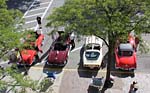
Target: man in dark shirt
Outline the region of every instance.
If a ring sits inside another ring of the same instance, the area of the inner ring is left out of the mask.
[[[37,16],[37,18],[36,19],[40,29],[42,28],[41,25],[41,17]]]

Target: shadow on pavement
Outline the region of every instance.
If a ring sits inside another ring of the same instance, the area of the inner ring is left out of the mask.
[[[121,70],[117,69],[119,70],[111,71],[111,75],[116,76],[121,78],[132,77],[132,79],[135,75],[133,70],[129,71]]]
[[[103,60],[101,64],[101,67],[99,68],[103,69],[107,67],[108,56],[108,52],[104,55]]]
[[[97,76],[98,70],[100,69],[94,69],[90,70],[89,68],[84,68],[83,65],[83,56],[84,48],[82,47],[80,51],[80,60],[78,69],[78,73],[80,77],[88,78],[92,78],[93,75],[94,77]]]
[[[23,72],[24,72],[23,75],[25,75],[25,76],[28,75],[28,71],[29,71],[31,66],[21,66],[21,65],[18,65],[17,68],[14,68],[15,69],[18,70],[18,72],[22,73]],[[13,68],[13,67],[12,68]]]
[[[40,60],[42,60],[46,57],[47,57],[49,52],[50,48],[40,57]],[[47,60],[47,58],[45,59]]]
[[[8,0],[6,3],[8,7],[8,9],[18,9],[24,13],[25,13],[28,8],[32,3],[34,0]]]
[[[87,91],[89,91],[86,93],[100,93],[98,88],[91,86],[89,86]]]
[[[51,66],[46,63],[45,64],[43,69],[43,73],[47,73],[48,72],[58,74],[62,72],[63,67],[53,66]]]

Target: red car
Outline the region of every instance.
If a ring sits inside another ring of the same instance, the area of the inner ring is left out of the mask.
[[[115,67],[117,69],[129,70],[133,70],[136,69],[136,52],[132,44],[130,43],[123,43],[119,44],[119,45],[115,50],[115,56],[116,60]]]
[[[37,55],[37,51],[35,50],[25,50],[21,51],[20,55],[21,53],[20,57],[21,55],[21,62],[20,60],[18,64],[21,65],[23,64],[28,65],[32,65],[35,61]]]
[[[35,59],[39,59],[38,54],[39,51],[42,52],[41,45],[42,47],[42,42],[44,39],[44,35],[43,34],[39,34],[38,38],[36,39],[35,43],[31,42],[31,46],[35,46],[35,49],[25,49],[20,52],[20,59],[21,59],[18,64],[20,65],[24,64],[27,65],[31,65],[37,60]]]
[[[68,58],[68,57],[70,49],[70,44],[71,40],[70,40],[69,36],[67,36],[64,38],[62,37],[62,33],[64,32],[59,32],[59,37],[52,43],[49,53],[48,57],[48,61],[47,64],[50,65],[65,66],[66,62],[67,64]]]

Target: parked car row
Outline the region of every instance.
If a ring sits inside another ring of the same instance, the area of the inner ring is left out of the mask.
[[[138,42],[134,36],[129,35],[127,42],[128,43],[118,43],[116,48],[115,49],[115,60],[116,58],[115,67],[116,69],[131,70],[137,69],[136,68],[136,53]],[[87,67],[91,69],[98,68],[100,68],[102,66],[103,62],[103,53],[102,55],[103,40],[100,38],[96,36],[92,35],[88,36],[86,36],[85,41],[83,48],[84,50],[82,58],[83,60],[83,67]],[[49,65],[53,65],[64,66],[68,61],[69,52],[71,48],[71,41],[68,35],[64,40],[59,37],[52,43],[49,53],[48,57],[48,61],[47,64]],[[62,40],[64,41],[62,42],[61,40]]]
[[[50,65],[64,66],[66,65],[68,61],[69,53],[71,51],[71,47],[76,43],[72,44],[72,41],[70,37],[71,34],[64,34],[63,30],[58,32],[59,35],[52,43],[50,47],[47,60],[47,64]],[[136,49],[139,42],[137,40],[134,36],[130,35],[129,36],[127,42],[128,43],[117,43],[114,51],[115,53],[115,60],[116,58],[115,67],[116,69],[131,70],[137,69],[136,68]],[[103,53],[102,55],[103,40],[100,38],[96,36],[92,35],[85,37],[85,42],[83,48],[84,50],[82,58],[83,60],[83,67],[87,67],[91,69],[96,68],[100,68],[103,63]],[[38,34],[35,42],[30,42],[30,46],[31,45],[35,47],[34,49],[27,48],[23,49],[20,53],[20,61],[18,61],[18,64],[21,65],[23,64],[28,65],[32,65],[35,61],[35,59],[39,59],[38,56],[38,52],[42,52],[41,45],[42,47],[42,42],[44,39],[44,35],[42,34]],[[29,36],[28,38],[30,38]]]

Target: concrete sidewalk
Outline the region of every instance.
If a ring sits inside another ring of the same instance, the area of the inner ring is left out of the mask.
[[[78,70],[74,70],[76,71],[65,71],[63,76],[61,80],[61,85],[58,93],[98,93],[98,90],[96,89],[90,90],[89,87],[90,84],[92,79],[91,77],[93,76],[91,75],[96,73],[92,73],[95,71],[91,72],[81,72]],[[105,78],[106,73],[102,72],[101,71],[100,69],[99,72],[98,71],[96,77],[100,78],[101,77],[103,76]]]
[[[128,93],[129,91],[130,85],[133,81],[137,81],[138,83],[138,89],[136,93],[150,93],[150,85],[149,87],[150,79],[150,74],[144,73],[139,73],[135,74],[135,77],[131,78],[133,77],[125,77],[127,78],[116,77],[115,75],[114,79],[115,77],[115,81],[113,87],[106,90],[105,93]]]

